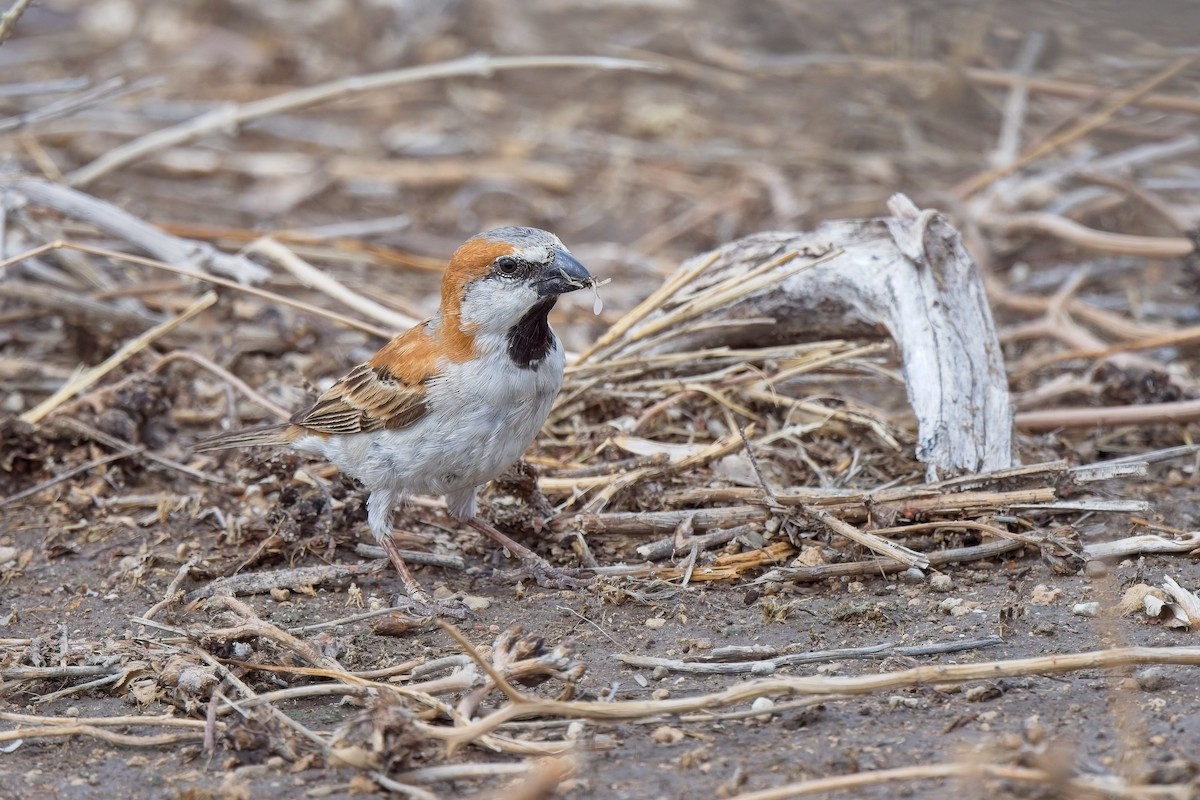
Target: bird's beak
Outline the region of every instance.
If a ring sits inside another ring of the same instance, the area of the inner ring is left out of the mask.
[[[558,295],[593,285],[594,280],[588,271],[574,256],[564,249],[555,247],[553,261],[545,267],[542,274],[535,283],[539,296]]]

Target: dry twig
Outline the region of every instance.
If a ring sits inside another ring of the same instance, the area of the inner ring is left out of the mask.
[[[390,88],[420,81],[466,76],[489,77],[497,72],[516,69],[559,68],[586,68],[606,70],[664,71],[663,66],[648,62],[608,57],[569,56],[520,56],[506,57],[471,56],[446,62],[345,78],[319,85],[291,91],[242,105],[224,105],[213,111],[179,125],[156,132],[113,149],[91,163],[68,174],[67,179],[72,186],[84,186],[107,174],[151,153],[181,144],[212,132],[234,130],[249,122],[354,94]]]
[[[0,17],[0,45],[10,37],[15,29],[17,23],[24,12],[33,0],[14,0],[13,4]]]
[[[209,292],[200,297],[179,315],[158,325],[122,346],[101,364],[83,371],[69,381],[53,394],[37,406],[21,415],[23,421],[33,424],[42,420],[72,396],[89,387],[153,341],[182,324],[213,305],[217,298],[215,293]]]
[[[1074,141],[1098,129],[1109,121],[1123,108],[1150,93],[1164,83],[1187,69],[1196,62],[1200,55],[1190,55],[1176,60],[1150,78],[1133,88],[1117,93],[1097,111],[1064,131],[1053,136],[1026,151],[1019,158],[980,174],[964,182],[954,189],[954,193],[961,197],[967,197],[979,191],[997,179],[1023,168]]]
[[[455,727],[446,737],[447,746],[454,749],[515,720],[546,716],[606,720],[634,719],[653,714],[678,714],[705,709],[721,708],[763,697],[806,695],[846,696],[870,693],[909,686],[1033,675],[1047,676],[1089,669],[1106,669],[1148,664],[1200,665],[1200,647],[1129,647],[991,662],[923,666],[897,672],[843,677],[776,677],[741,683],[711,694],[654,701],[552,701],[523,697],[521,702],[507,704],[483,719]]]
[[[1175,787],[1152,787],[1131,785],[1113,777],[1066,777],[1055,771],[966,761],[937,764],[915,765],[890,769],[873,770],[796,782],[772,788],[733,795],[730,800],[779,800],[842,791],[853,791],[895,783],[904,783],[954,777],[968,779],[974,782],[987,778],[1040,785],[1056,792],[1069,793],[1070,797],[1130,800],[1177,799],[1182,797]]]

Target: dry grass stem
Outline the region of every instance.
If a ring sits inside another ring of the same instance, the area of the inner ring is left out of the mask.
[[[1128,255],[1154,259],[1167,259],[1182,258],[1194,251],[1194,245],[1188,238],[1139,235],[1096,230],[1061,216],[1043,212],[1028,212],[1001,216],[989,221],[1000,233],[1007,235],[1032,232],[1050,235],[1070,244],[1092,252],[1119,255]]]
[[[21,420],[32,424],[41,421],[68,399],[89,387],[154,341],[215,304],[217,297],[215,293],[209,292],[201,296],[179,315],[152,328],[124,345],[99,365],[82,371],[34,408],[21,415]]]
[[[252,242],[247,248],[247,252],[262,254],[279,264],[298,279],[305,286],[316,289],[357,312],[384,324],[398,331],[406,330],[419,322],[419,320],[394,311],[351,290],[324,272],[309,264],[272,237],[263,237]]]
[[[900,545],[895,544],[876,534],[859,530],[825,510],[817,508],[810,508],[800,504],[798,513],[819,523],[832,532],[844,537],[878,554],[896,561],[908,567],[927,568],[930,563],[927,556]]]
[[[1200,666],[1200,647],[1130,647],[1002,661],[924,666],[890,673],[847,677],[777,677],[741,683],[711,694],[655,701],[617,701],[613,702],[575,701],[568,702],[523,698],[522,702],[508,704],[483,719],[456,728],[446,738],[447,744],[453,748],[497,729],[506,722],[545,716],[605,720],[632,719],[657,714],[678,714],[725,707],[763,697],[806,695],[848,696],[895,689],[900,687],[975,680],[993,680],[1008,677],[1061,674],[1088,669],[1109,669],[1148,664],[1171,664]]]
[[[136,735],[119,733],[92,725],[75,724],[19,728],[9,731],[0,731],[0,742],[81,736],[123,747],[138,747],[159,748],[186,743],[202,741],[204,734],[200,732],[192,733],[172,733],[152,735]]]
[[[85,474],[96,468],[143,452],[143,448],[137,447],[131,447],[121,451],[92,459],[85,463],[64,471],[52,478],[44,481],[0,500],[0,507],[8,506],[35,495],[47,489],[65,482],[81,474]]]
[[[1030,148],[1015,160],[971,178],[954,189],[954,193],[961,197],[967,197],[981,190],[996,180],[1031,164],[1096,130],[1108,122],[1125,107],[1135,102],[1193,65],[1200,56],[1190,55],[1176,60],[1165,68],[1135,87],[1116,93],[1099,110],[1061,132]]]
[[[447,62],[350,77],[283,93],[247,104],[224,106],[176,126],[161,130],[112,149],[91,163],[67,175],[67,182],[73,186],[84,186],[111,172],[152,153],[182,144],[207,134],[236,128],[253,121],[355,94],[385,89],[416,82],[470,75],[489,77],[498,72],[517,69],[544,69],[577,68],[608,70],[665,71],[662,66],[647,62],[616,58],[579,56],[519,56],[505,57],[472,56]]]
[[[26,9],[31,4],[32,0],[15,0],[10,6],[0,17],[0,45],[9,38],[15,29],[17,23]]]
[[[223,595],[249,595],[270,593],[271,589],[316,586],[340,582],[379,571],[384,566],[377,562],[361,564],[334,564],[318,566],[292,568],[276,571],[243,573],[218,579],[188,594],[185,601],[189,603],[206,598],[213,598]]]
[[[1069,792],[1071,797],[1131,800],[1149,800],[1181,797],[1175,787],[1134,786],[1110,777],[1064,777],[1056,771],[967,761],[938,764],[919,765],[861,772],[796,782],[768,789],[732,795],[730,800],[786,800],[790,798],[858,790],[884,785],[950,778],[964,778],[976,783],[984,778],[1034,784],[1056,792]]]
[[[1063,408],[1019,412],[1014,418],[1014,424],[1021,429],[1030,432],[1040,432],[1076,428],[1093,428],[1104,426],[1174,424],[1188,423],[1200,419],[1200,399],[1166,403],[1140,404],[1106,407]]]
[[[968,651],[1000,644],[1004,640],[994,635],[985,639],[934,644],[914,647],[898,647],[890,642],[859,648],[842,648],[837,650],[779,655],[748,661],[717,661],[710,658],[688,661],[675,659],[619,654],[615,657],[622,662],[631,666],[652,669],[660,667],[672,672],[691,674],[739,674],[770,675],[781,667],[834,661],[844,659],[856,659],[923,656]]]
[[[207,599],[207,607],[212,610],[227,609],[242,618],[243,622],[232,628],[212,628],[205,632],[205,637],[233,640],[246,635],[259,636],[274,642],[296,654],[313,666],[325,669],[335,670],[339,673],[346,674],[344,668],[333,658],[318,652],[314,646],[298,638],[278,627],[261,619],[251,607],[232,597],[223,595],[217,595]]]

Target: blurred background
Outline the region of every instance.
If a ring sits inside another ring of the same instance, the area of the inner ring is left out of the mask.
[[[417,312],[432,308],[436,272],[423,276],[396,266],[436,267],[462,238],[498,223],[534,224],[556,231],[597,273],[618,279],[606,290],[610,318],[650,291],[681,259],[756,230],[808,228],[818,220],[883,214],[885,198],[897,191],[971,221],[957,186],[1099,108],[1110,92],[1136,85],[1196,44],[1200,5],[1184,0],[1160,0],[1147,9],[1122,2],[913,2],[761,0],[742,4],[691,0],[529,0],[177,0],[41,0],[27,10],[14,37],[1,48],[0,145],[11,167],[53,177],[70,173],[123,143],[217,108],[357,75],[483,54],[503,55],[596,54],[654,61],[664,72],[563,68],[502,71],[491,77],[455,77],[336,97],[150,153],[81,187],[173,232],[235,248],[260,233],[288,231],[310,238],[306,254],[360,288],[385,289],[385,300]],[[1166,140],[1195,129],[1195,114],[1132,106],[1052,160]],[[1164,233],[1164,221],[1136,201],[1097,208],[1099,225]],[[1052,89],[1032,92],[1008,142],[1001,136],[1014,74],[1034,74]],[[1195,98],[1200,71],[1192,68],[1162,90]],[[973,239],[977,259],[1012,250],[1012,240]],[[587,320],[570,336],[576,349],[605,325],[604,320]],[[57,117],[46,107],[65,100],[70,110]],[[72,105],[82,92],[98,89],[100,96]],[[379,248],[339,246],[342,237]]]

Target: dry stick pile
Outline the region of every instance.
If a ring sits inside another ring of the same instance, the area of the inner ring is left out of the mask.
[[[707,295],[677,299],[717,256],[669,283],[654,304],[678,303],[668,325],[638,329],[647,309],[633,313],[575,367],[542,448],[540,489],[562,503],[551,529],[574,544],[582,561],[614,576],[601,591],[646,596],[639,576],[674,582],[673,592],[699,580],[801,581],[931,567],[1032,549],[1067,571],[1086,558],[1195,548],[1195,536],[1139,536],[1121,545],[1079,542],[1071,528],[1047,529],[1048,519],[1081,512],[1142,511],[1142,502],[1087,498],[1096,481],[1143,476],[1152,461],[1195,453],[1192,448],[1081,467],[1056,462],[920,483],[905,452],[912,433],[888,411],[796,390],[804,376],[833,371],[898,380],[883,361],[888,345],[845,340],[755,347],[698,346],[676,350],[639,345],[660,332],[702,334],[722,320],[702,317],[762,285],[714,282]],[[43,703],[94,689],[168,701],[192,717],[140,716],[94,719],[3,713],[14,728],[0,733],[5,749],[24,739],[83,735],[121,746],[160,746],[189,742],[212,751],[219,741],[260,742],[296,762],[352,766],[377,784],[416,797],[434,797],[419,785],[457,778],[529,771],[529,786],[552,786],[569,773],[579,731],[565,721],[643,719],[670,714],[693,725],[729,714],[765,713],[746,705],[758,698],[819,697],[827,700],[903,686],[1158,663],[1200,665],[1197,648],[1130,648],[1020,660],[932,667],[847,678],[760,677],[709,695],[643,702],[595,702],[570,699],[584,666],[566,649],[508,630],[487,647],[474,646],[448,627],[462,654],[365,673],[348,672],[302,631],[283,630],[228,594],[183,592],[192,564],[183,565],[160,602],[133,621],[138,634],[119,644],[59,637],[1,641],[0,693],[44,691],[47,680],[69,685],[37,696]],[[1,270],[21,264],[25,278],[0,282],[5,296],[46,303],[38,284],[57,286],[52,304],[119,331],[144,331],[102,364],[67,380],[47,365],[5,365],[30,371],[59,390],[25,415],[27,423],[71,419],[108,453],[55,478],[61,482],[115,459],[134,458],[192,480],[222,482],[199,466],[149,451],[73,419],[84,407],[102,407],[107,393],[181,360],[199,366],[276,415],[281,409],[198,354],[178,349],[102,390],[95,384],[157,340],[164,342],[212,303],[191,281],[244,291],[377,334],[385,330],[247,286],[268,274],[263,266],[168,236],[86,195],[45,182],[7,180],[7,191],[28,201],[34,212],[8,211],[8,234],[29,249],[0,263]],[[1074,297],[1081,281],[1069,281],[1048,301],[988,287],[994,300],[1046,316],[1040,330],[1074,349],[1053,359],[1119,358],[1126,352],[1194,341],[1195,331],[1161,331],[1103,312]],[[1029,164],[1070,139],[1064,135],[1034,156],[964,186],[972,223],[990,232],[1039,229],[1100,250],[1154,254],[1189,252],[1177,240],[1114,239],[1052,215],[1031,216],[998,211],[999,178]],[[278,709],[280,700],[318,696],[360,698],[366,708],[335,728],[314,731]],[[944,763],[903,775],[855,775],[746,797],[792,796],[881,780],[1004,772],[1003,768]],[[109,271],[123,268],[174,273],[166,301],[152,312],[112,301],[129,292]],[[256,576],[220,588],[231,595],[345,577],[359,566],[314,573]],[[779,656],[759,653],[724,671],[769,675],[781,665],[878,654],[839,652]],[[548,761],[419,765],[468,745],[485,751],[549,757]],[[595,543],[638,538],[637,555],[647,565],[613,565],[594,557]],[[396,324],[390,313],[326,280],[317,289],[386,326]],[[257,250],[307,281],[317,275],[272,242]],[[269,693],[256,692],[242,677],[256,671],[289,678],[292,685]],[[1061,415],[1017,417],[1029,430],[1080,423],[1080,416]],[[523,726],[521,720],[563,721],[557,739]],[[961,546],[922,550],[930,530],[959,539]],[[1066,313],[1120,338],[1115,344],[1091,338]],[[1150,791],[1106,781],[1102,792],[1118,796],[1150,796]],[[783,486],[776,477],[811,474],[821,488]],[[1101,112],[1108,115],[1156,87],[1152,80]],[[1122,165],[1166,157],[1162,149],[1127,154]],[[1037,770],[1007,770],[1007,779],[1048,782]],[[116,244],[105,248],[78,242],[99,232]],[[545,683],[558,695],[552,700],[522,688]],[[746,273],[767,276],[779,265],[764,260]],[[172,625],[155,618],[187,599]],[[1084,425],[1111,418],[1115,412],[1092,409]],[[1017,368],[1031,373],[1057,362],[1045,358]],[[46,482],[3,500],[10,503],[49,487]],[[323,624],[329,628],[370,618],[363,614]],[[48,222],[35,210],[48,208],[67,219]],[[1182,138],[1171,153],[1196,148],[1194,138]],[[1076,779],[1073,789],[1096,792],[1092,781]],[[1110,164],[1091,163],[1088,174],[1101,176]],[[1103,122],[1099,117],[1078,128],[1079,136]],[[696,663],[682,662],[667,668],[695,671]],[[115,252],[131,246],[153,258]],[[712,560],[705,552],[736,543]],[[163,146],[192,134],[179,129]]]

